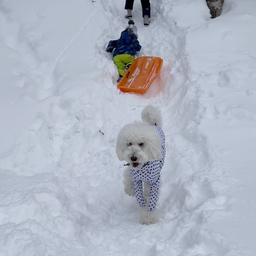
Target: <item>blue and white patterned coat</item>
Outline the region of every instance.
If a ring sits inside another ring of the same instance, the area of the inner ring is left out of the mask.
[[[160,173],[162,168],[164,164],[165,154],[165,137],[164,133],[160,127],[154,126],[154,127],[157,131],[161,139],[161,146],[162,158],[158,160],[148,162],[141,168],[139,170],[135,169],[131,169],[131,175],[133,179],[136,198],[140,206],[142,207],[146,206],[146,201],[143,196],[143,186],[142,181],[146,181],[149,182],[150,188],[150,197],[148,207],[148,211],[151,212],[155,210],[156,205],[158,198],[159,189],[160,181]]]

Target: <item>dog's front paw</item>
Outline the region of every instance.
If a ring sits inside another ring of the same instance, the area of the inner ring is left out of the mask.
[[[135,193],[134,186],[132,185],[126,185],[125,187],[124,185],[124,190],[126,194],[130,196],[135,197]]]
[[[149,225],[154,224],[158,222],[158,218],[157,217],[149,216],[141,216],[140,221],[141,224],[144,225]]]
[[[146,212],[144,208],[141,212],[140,221],[140,223],[144,225],[148,225],[157,223],[159,219],[158,217],[158,213],[156,212]]]

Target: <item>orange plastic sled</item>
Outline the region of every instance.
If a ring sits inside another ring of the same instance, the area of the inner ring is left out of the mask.
[[[133,92],[137,93],[144,94],[153,82],[157,76],[161,69],[163,61],[162,59],[158,57],[147,56],[143,56],[137,58],[126,72],[121,80],[117,86],[122,92]]]

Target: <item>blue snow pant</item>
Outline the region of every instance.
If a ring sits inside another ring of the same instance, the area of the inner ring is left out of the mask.
[[[141,0],[142,10],[142,17],[145,17],[143,16],[148,15],[150,18],[150,4],[149,0]],[[128,9],[133,10],[133,8],[134,0],[126,0],[125,8],[126,10]]]

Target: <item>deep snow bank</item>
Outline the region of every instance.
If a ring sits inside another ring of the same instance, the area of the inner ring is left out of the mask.
[[[223,68],[221,75],[216,75],[220,61],[217,57],[214,62],[209,62],[201,36],[207,26],[218,32],[217,20],[212,21],[206,6],[200,1],[177,0],[152,2],[152,22],[147,29],[142,25],[139,1],[135,2],[134,19],[138,28],[139,39],[143,47],[142,54],[159,56],[165,60],[161,76],[144,96],[120,93],[114,85],[118,73],[111,58],[104,50],[108,41],[117,37],[128,21],[124,20],[123,2],[116,0],[88,1],[76,0],[71,3],[62,0],[45,2],[26,0],[22,5],[16,0],[1,1],[1,47],[8,73],[4,76],[6,95],[5,107],[12,101],[13,112],[22,118],[12,126],[20,125],[25,131],[16,130],[17,139],[13,148],[5,151],[0,160],[1,194],[0,241],[1,255],[152,255],[236,255],[233,244],[224,238],[219,231],[213,232],[211,223],[228,215],[231,201],[227,193],[229,186],[226,170],[219,153],[219,149],[212,146],[209,129],[203,130],[204,121],[216,117],[215,106],[205,99],[217,94],[215,87],[209,87],[211,91],[204,90],[203,83],[208,82],[207,76],[216,77],[221,89],[227,85],[233,86],[234,77],[231,71]],[[122,165],[115,156],[115,145],[116,135],[123,125],[134,120],[139,120],[141,110],[149,103],[160,107],[163,115],[166,138],[167,156],[162,175],[161,195],[159,201],[162,221],[152,226],[138,225],[139,209],[135,199],[124,196],[122,184]],[[17,92],[13,99],[9,89],[10,83]],[[32,110],[30,116],[21,109],[25,107]],[[232,10],[230,3],[224,13]],[[205,37],[211,37],[211,33],[207,32]],[[9,114],[11,110],[7,108],[5,113]]]

